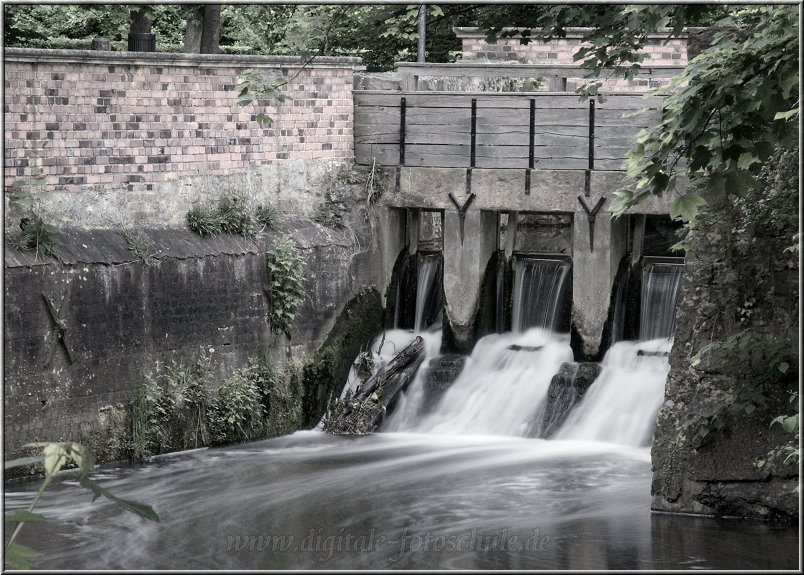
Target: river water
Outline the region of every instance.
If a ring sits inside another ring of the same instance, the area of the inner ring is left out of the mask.
[[[359,438],[333,437],[317,431],[302,431],[289,436],[232,447],[205,449],[159,457],[148,465],[102,470],[97,479],[117,495],[150,503],[160,515],[161,523],[147,522],[100,499],[94,502],[69,473],[62,473],[37,506],[53,522],[25,525],[18,540],[45,553],[34,567],[52,569],[685,569],[791,569],[797,567],[798,531],[751,522],[650,514],[650,450],[600,442],[532,439],[498,436],[385,433]],[[6,511],[26,505],[36,485],[18,485],[6,492]]]

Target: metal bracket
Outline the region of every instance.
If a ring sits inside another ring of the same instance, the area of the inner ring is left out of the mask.
[[[61,317],[61,313],[57,311],[53,302],[45,293],[40,293],[45,302],[51,318],[52,324],[51,333],[55,333],[66,353],[67,359],[70,365],[74,363],[73,355],[66,338],[67,327],[66,323]],[[50,364],[56,346],[54,344],[43,367],[46,368]],[[66,294],[62,298],[62,304],[66,295]]]
[[[467,211],[475,196],[475,193],[470,193],[468,198],[464,204],[460,205],[459,203],[451,192],[448,195],[450,199],[453,203],[458,211],[459,220],[460,228],[460,233],[461,243],[463,243],[464,235],[464,226],[466,211]]]
[[[584,200],[582,196],[577,196],[578,199],[587,216],[589,227],[590,248],[590,252],[594,250],[594,229],[597,213],[604,203],[606,198],[604,197],[600,197],[594,208],[590,209]]]

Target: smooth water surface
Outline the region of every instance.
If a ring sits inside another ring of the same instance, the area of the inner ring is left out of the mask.
[[[386,433],[359,438],[336,437],[310,430],[285,437],[226,448],[204,449],[159,458],[147,466],[104,470],[98,480],[117,495],[150,503],[160,515],[161,523],[146,522],[102,500],[90,503],[91,495],[77,485],[71,473],[62,473],[37,508],[54,522],[25,525],[18,541],[45,552],[34,567],[52,569],[655,569],[700,568],[737,569],[796,568],[799,538],[795,529],[776,529],[760,523],[651,515],[649,508],[650,478],[649,450],[606,443],[465,435],[461,436]],[[37,484],[14,486],[6,492],[6,511],[28,505]]]

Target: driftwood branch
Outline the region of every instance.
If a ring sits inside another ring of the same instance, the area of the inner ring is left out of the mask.
[[[423,352],[424,346],[422,337],[417,336],[412,342],[362,385],[354,394],[338,400],[331,406],[330,415],[324,422],[324,431],[337,434],[365,434],[375,430],[381,422],[387,408],[399,393],[404,390],[413,378],[424,357]]]

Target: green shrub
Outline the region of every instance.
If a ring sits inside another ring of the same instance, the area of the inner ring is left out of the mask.
[[[256,223],[255,218],[250,207],[248,199],[245,195],[233,192],[229,192],[222,195],[219,202],[217,213],[220,220],[221,231],[227,233],[236,234],[248,237],[254,235],[256,231]]]
[[[207,237],[216,235],[221,232],[221,222],[217,212],[202,204],[196,204],[191,208],[187,214],[187,219],[188,225],[192,231],[198,234],[202,237]]]
[[[224,443],[251,440],[265,436],[267,419],[270,409],[270,395],[277,381],[278,372],[267,360],[257,361],[251,359],[248,366],[234,372],[220,387],[210,417],[210,425],[215,443]]]

